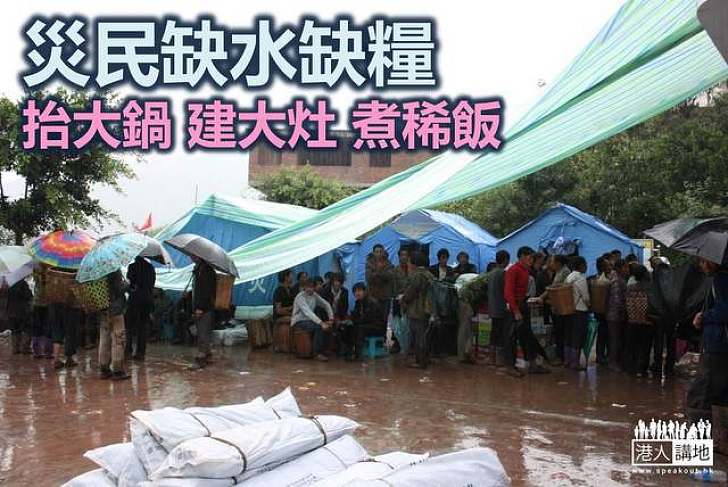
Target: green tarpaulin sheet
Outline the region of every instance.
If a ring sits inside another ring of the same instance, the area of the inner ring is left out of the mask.
[[[541,99],[505,135],[505,143],[500,151],[482,154],[462,153],[444,153],[320,211],[315,215],[259,238],[231,252],[243,282],[260,278],[323,254],[344,244],[405,211],[433,206],[460,199],[489,190],[555,163],[674,106],[727,78],[728,67],[697,20],[695,0],[632,0],[625,3],[569,66]],[[158,282],[161,287],[181,289],[189,278],[189,269],[180,269],[159,276]]]

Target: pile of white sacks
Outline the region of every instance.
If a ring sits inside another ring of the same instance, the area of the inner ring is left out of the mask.
[[[130,417],[131,442],[111,445],[87,451],[84,456],[101,467],[69,480],[64,487],[102,487],[109,486],[132,487],[174,486],[185,487],[226,487],[238,485],[247,487],[308,486],[441,486],[464,487],[507,486],[510,481],[495,453],[487,448],[475,448],[438,456],[395,452],[372,456],[351,435],[359,425],[350,419],[333,415],[303,416],[289,388],[267,401],[259,398],[244,404],[205,408],[194,407],[183,410],[170,407],[151,411],[134,411]]]

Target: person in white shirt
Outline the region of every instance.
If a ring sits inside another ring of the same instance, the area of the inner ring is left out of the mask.
[[[291,326],[308,331],[313,333],[313,352],[317,359],[321,361],[327,361],[328,359],[323,353],[324,331],[328,330],[333,323],[333,311],[329,303],[317,294],[314,289],[314,284],[313,280],[306,280],[302,289],[294,299],[293,308],[291,319]],[[314,311],[318,305],[325,310],[329,319],[325,321],[318,317]]]
[[[588,285],[586,277],[587,264],[583,257],[578,256],[573,258],[571,265],[572,271],[566,279],[565,284],[572,284],[574,301],[576,310],[574,314],[570,316],[571,322],[568,327],[568,333],[566,337],[565,357],[566,367],[584,371],[587,368],[581,365],[581,352],[586,340],[588,324],[588,315],[590,300]]]

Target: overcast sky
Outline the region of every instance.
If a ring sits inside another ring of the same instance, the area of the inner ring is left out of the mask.
[[[99,2],[50,1],[12,2],[12,8],[3,8],[3,27],[0,36],[4,48],[0,52],[5,74],[0,79],[0,93],[15,98],[22,95],[17,74],[27,66],[22,54],[26,46],[21,29],[32,15],[139,16],[161,16],[172,13],[189,22],[201,14],[213,14],[217,21],[229,27],[250,28],[256,15],[270,14],[277,24],[295,23],[305,14],[314,14],[322,19],[331,20],[338,14],[351,15],[356,23],[363,23],[375,14],[405,17],[431,17],[435,19],[440,48],[437,56],[440,84],[438,92],[376,92],[380,96],[398,97],[443,95],[453,97],[464,95],[474,97],[502,96],[506,104],[506,126],[514,122],[538,97],[597,32],[622,2],[617,0],[584,1],[580,0],[520,0],[471,2],[415,1],[319,1],[301,2],[272,1],[221,2],[132,0]],[[170,153],[145,155],[145,162],[133,165],[138,178],[123,182],[124,195],[102,187],[96,191],[106,208],[118,214],[126,225],[140,222],[152,211],[155,226],[167,223],[183,213],[194,203],[196,187],[200,201],[214,191],[238,196],[247,184],[247,153],[188,153],[180,148]],[[270,97],[274,105],[285,105],[295,95],[310,98],[327,93],[339,113],[347,113],[354,99],[367,94],[342,86],[332,93],[303,88],[276,80],[263,94]],[[193,94],[186,90],[160,90],[153,94],[170,97],[178,109],[188,97],[205,98],[217,94],[236,100],[240,106],[250,106],[253,98],[262,94],[231,87],[222,92],[204,88]],[[4,174],[4,180],[12,190],[19,190],[22,182]],[[179,121],[183,115],[180,109],[174,116]],[[546,88],[539,87],[539,80],[546,81]],[[177,147],[181,146],[181,137],[176,136]],[[120,91],[124,95],[132,93],[126,88]]]

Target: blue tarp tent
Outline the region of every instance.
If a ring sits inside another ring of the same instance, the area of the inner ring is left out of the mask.
[[[456,265],[456,256],[462,250],[469,254],[471,263],[475,264],[479,271],[484,271],[488,263],[494,260],[497,239],[476,224],[458,215],[432,210],[418,210],[403,214],[391,223],[364,239],[359,245],[353,262],[355,279],[349,279],[349,282],[365,281],[366,259],[372,251],[375,244],[382,244],[388,253],[393,264],[398,264],[397,252],[402,244],[414,243],[428,246],[430,263],[436,263],[436,252],[442,247],[450,252],[450,265]]]
[[[154,237],[162,241],[178,234],[187,233],[196,234],[207,238],[230,251],[274,230],[278,229],[314,215],[317,210],[291,205],[213,194],[202,203],[193,208],[180,218],[159,231]],[[233,303],[239,307],[270,307],[277,284],[277,276],[273,275],[256,280],[236,285],[233,294]],[[294,272],[305,271],[312,275],[320,274],[331,269],[332,254],[328,253],[318,258],[295,267]],[[176,267],[181,268],[192,263],[188,256],[168,247],[172,259]]]
[[[623,233],[594,216],[566,204],[558,203],[538,217],[499,241],[497,245],[497,250],[507,250],[511,255],[511,261],[515,260],[518,247],[527,246],[552,254],[561,254],[566,255],[577,253],[586,259],[589,267],[588,274],[594,274],[596,270],[596,259],[603,254],[616,249],[621,251],[623,256],[633,252],[642,260],[642,248]]]

